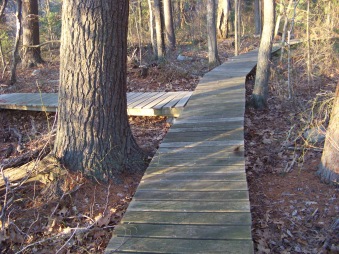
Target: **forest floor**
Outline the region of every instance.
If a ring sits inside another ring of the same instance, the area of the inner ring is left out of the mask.
[[[287,101],[285,83],[282,79],[286,76],[285,67],[276,58],[273,66],[268,110],[258,112],[247,106],[245,116],[245,145],[246,167],[249,186],[253,226],[252,231],[256,253],[339,253],[339,188],[322,183],[315,173],[320,162],[323,140],[311,141],[303,136],[323,115],[328,115],[328,107],[324,106],[333,92],[339,78],[339,70],[329,70],[329,75],[318,78],[312,85],[308,85],[304,77],[296,74],[293,99]],[[102,253],[111,237],[114,226],[119,222],[135,192],[142,175],[125,175],[122,184],[110,184],[94,183],[77,173],[68,173],[63,179],[63,196],[57,197],[48,195],[48,186],[38,181],[15,186],[7,191],[0,187],[1,196],[0,233],[0,253]],[[55,118],[55,113],[0,110],[0,159],[2,164],[21,163],[43,150],[45,155],[50,150],[55,133],[53,125]],[[208,71],[207,52],[194,45],[180,48],[180,54],[189,57],[186,61],[177,61],[179,50],[170,54],[166,62],[151,65],[145,78],[141,77],[138,65],[133,64],[134,59],[130,59],[128,69],[128,91],[171,91],[194,90],[201,76]],[[59,66],[56,58],[34,69],[18,69],[18,83],[12,87],[5,86],[6,78],[0,81],[0,93],[27,92],[58,92]],[[130,123],[137,142],[151,158],[170,126],[169,120],[164,117],[130,117]],[[228,56],[232,56],[232,40],[225,40],[219,44],[219,50],[222,61],[226,61]],[[258,46],[258,40],[248,39],[243,42],[241,51],[246,52]],[[246,84],[248,98],[253,88],[253,78],[249,77]],[[22,137],[23,149],[17,152],[18,136]],[[318,109],[316,114],[314,105],[323,105],[321,115]],[[309,120],[313,108],[314,119]],[[4,200],[8,201],[8,207],[4,206]]]

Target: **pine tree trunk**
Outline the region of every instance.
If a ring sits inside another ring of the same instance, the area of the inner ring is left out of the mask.
[[[330,121],[328,128],[326,132],[326,136],[323,153],[322,155],[321,162],[318,172],[319,175],[324,182],[332,184],[339,186],[339,82],[336,89]]]
[[[144,156],[133,138],[128,121],[127,110],[126,84],[127,36],[129,1],[125,0],[63,0],[61,51],[60,60],[60,80],[58,118],[57,134],[55,143],[54,154],[66,168],[83,173],[101,180],[107,180],[125,171],[136,172],[144,167]]]
[[[251,105],[258,109],[262,109],[267,106],[268,90],[269,75],[270,65],[270,59],[272,47],[273,34],[274,24],[274,0],[264,0],[264,23],[262,35],[260,45],[258,56],[256,75],[255,84],[252,96],[251,97]]]
[[[176,46],[176,42],[174,30],[173,21],[172,8],[172,4],[171,0],[163,0],[164,12],[164,20],[165,26],[166,42],[167,46],[170,50],[174,50]]]
[[[39,21],[38,4],[38,0],[23,0],[23,4],[22,8],[23,18],[22,22],[23,28],[23,52],[22,65],[25,67],[31,67],[35,66],[39,63],[42,63],[43,61],[41,57],[40,47],[33,47],[40,44],[39,33]]]
[[[153,55],[157,58],[157,46],[156,39],[155,35],[156,35],[154,27],[154,21],[153,8],[151,0],[148,0],[149,12],[149,26],[151,41],[153,51]]]

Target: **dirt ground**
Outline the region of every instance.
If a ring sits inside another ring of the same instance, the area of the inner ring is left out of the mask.
[[[262,113],[247,107],[245,117],[245,145],[246,167],[249,186],[253,225],[252,230],[256,253],[339,253],[339,188],[321,183],[316,174],[317,167],[320,161],[322,142],[315,145],[305,144],[299,134],[302,130],[303,111],[295,103],[277,95],[276,85],[272,82],[268,109]],[[48,186],[38,181],[15,186],[8,190],[1,189],[1,210],[5,207],[3,202],[7,201],[6,214],[0,214],[0,253],[102,253],[107,245],[115,225],[119,222],[135,192],[142,175],[125,175],[121,184],[110,184],[94,183],[77,173],[68,173],[63,179],[61,187],[64,191],[61,197],[51,197],[48,193]],[[41,150],[46,154],[51,149],[55,133],[54,129],[55,113],[0,110],[0,161],[6,165],[38,157]],[[201,76],[208,71],[205,50],[186,47],[179,52],[189,57],[190,61],[177,61],[175,52],[168,57],[168,63],[150,65],[147,77],[141,77],[140,70],[131,59],[128,68],[128,91],[171,91],[194,90]],[[18,70],[18,83],[11,87],[6,86],[6,78],[0,81],[0,93],[27,92],[58,92],[58,61],[51,61],[30,70]],[[164,117],[129,117],[133,133],[140,147],[152,157],[170,126],[169,120]],[[223,61],[233,54],[230,41],[223,41],[219,47],[220,54]],[[258,46],[258,41],[244,41],[241,47],[245,52]],[[328,82],[327,91],[333,91],[339,76],[337,72]],[[313,94],[300,92],[300,98],[312,98],[319,90],[315,84]],[[253,87],[253,79],[249,79],[246,86],[248,97]],[[19,136],[24,146],[17,148]]]

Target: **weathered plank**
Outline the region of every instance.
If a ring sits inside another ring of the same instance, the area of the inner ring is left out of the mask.
[[[249,240],[252,238],[250,233],[251,229],[249,225],[226,226],[220,225],[216,226],[206,225],[164,225],[142,224],[123,224],[115,228],[115,235],[123,237],[129,237],[133,235],[133,237],[140,237],[161,238],[169,238],[186,239],[189,237],[190,239],[211,240]]]
[[[216,201],[218,202],[210,202],[202,201],[204,202],[195,201],[197,202],[191,201],[145,201],[144,200],[136,201],[132,200],[128,208],[129,212],[136,211],[149,211],[172,212],[194,212],[198,213],[202,212],[206,212],[223,213],[228,212],[228,213],[232,212],[234,213],[239,212],[241,213],[246,212],[250,212],[250,208],[248,200],[244,200],[232,201],[228,200],[224,202]]]
[[[127,102],[128,106],[127,111],[129,115],[144,116],[161,116],[178,117],[182,111],[184,106],[191,96],[192,92],[171,92],[167,93],[163,92],[134,92],[130,93],[127,93]],[[58,106],[58,95],[55,93],[20,93],[16,94],[6,94],[0,95],[0,108],[23,110],[42,111],[55,112]],[[165,105],[171,105],[169,107]]]
[[[150,190],[138,190],[134,197],[135,200],[149,200],[149,201],[153,200],[182,201],[191,201],[195,200],[202,201],[216,201],[237,200],[248,200],[248,190],[239,190],[217,191],[166,191],[156,190],[158,191]]]
[[[238,190],[247,190],[247,181],[224,181],[220,182],[212,181],[178,181],[156,180],[142,180],[138,188],[138,189],[143,190],[157,190],[180,191],[215,191]]]
[[[161,224],[169,224],[167,225],[176,224],[174,225],[181,224],[188,225],[192,224],[199,225],[251,225],[251,214],[248,212],[237,213],[231,212],[218,213],[206,212],[201,212],[197,213],[193,212],[171,212],[143,211],[132,211],[134,212],[127,211],[123,218],[122,223],[133,223],[137,224],[139,223],[146,224],[144,223]]]
[[[248,254],[253,253],[253,245],[252,240],[212,240],[190,239],[157,239],[145,237],[146,238],[137,238],[122,236],[124,237],[113,237],[105,253],[109,254],[112,253],[156,253],[197,254],[215,253],[226,254]]]

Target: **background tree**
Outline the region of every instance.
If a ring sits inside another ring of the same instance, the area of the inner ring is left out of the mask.
[[[339,184],[339,84],[338,82],[336,89],[330,121],[328,128],[326,132],[326,136],[323,153],[322,154],[321,163],[318,172],[322,180],[328,183],[334,184],[338,186]]]
[[[255,31],[255,35],[260,35],[261,33],[262,24],[261,20],[261,0],[254,0],[254,15]]]
[[[174,50],[176,45],[176,42],[174,28],[173,24],[172,5],[172,1],[170,0],[163,0],[164,18],[165,29],[166,41],[167,46],[170,50]]]
[[[36,46],[40,44],[39,25],[38,0],[23,0],[22,12],[23,40],[23,50],[22,63],[23,67],[31,67],[35,66],[39,63],[43,62],[41,55],[40,46]]]
[[[241,0],[235,0],[234,3],[234,10],[235,14],[234,19],[234,26],[235,50],[235,54],[236,56],[239,54],[240,48],[240,35],[241,37],[240,29],[241,11],[240,13],[241,7]]]
[[[160,59],[164,58],[165,54],[165,45],[164,41],[163,24],[163,20],[162,1],[160,0],[154,0],[154,12],[156,29],[157,47],[157,54],[156,59]]]
[[[274,0],[264,0],[264,21],[262,34],[258,56],[255,84],[253,92],[251,98],[251,105],[258,109],[264,109],[267,105],[268,89],[269,75],[270,59],[272,47],[273,34],[274,24]]]
[[[17,78],[16,75],[16,71],[17,65],[20,59],[19,52],[19,45],[21,36],[22,26],[22,0],[17,0],[16,3],[17,3],[16,18],[16,34],[14,47],[13,54],[11,70],[11,74],[10,83],[11,85],[16,83]]]
[[[218,54],[217,42],[216,33],[216,25],[215,21],[216,11],[216,4],[215,0],[207,0],[207,33],[208,39],[207,37],[208,43],[208,55],[210,68],[220,64],[220,60]]]
[[[127,112],[126,83],[127,37],[129,6],[129,1],[125,0],[63,0],[61,51],[60,61],[60,79],[57,136],[55,142],[54,154],[68,169],[80,171],[87,175],[106,180],[126,170],[133,172],[140,170],[144,165],[143,154],[133,138],[128,121]],[[96,8],[100,6],[106,8]]]
[[[222,38],[226,39],[228,36],[229,28],[228,30],[229,22],[230,4],[230,0],[219,0],[218,8],[217,23],[217,28],[218,38]]]

